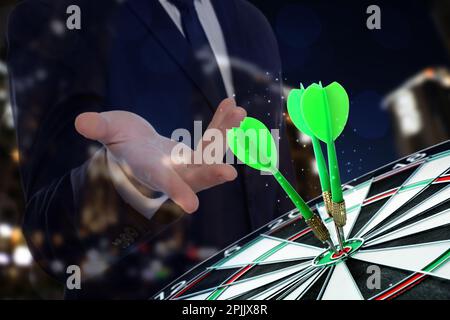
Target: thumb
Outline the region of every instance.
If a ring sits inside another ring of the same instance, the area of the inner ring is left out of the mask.
[[[79,114],[75,120],[75,127],[78,133],[88,139],[95,140],[99,141],[105,144],[109,143],[108,142],[108,123],[107,119],[100,114],[102,113],[90,112]]]

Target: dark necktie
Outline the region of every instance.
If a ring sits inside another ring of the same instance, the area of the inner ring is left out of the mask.
[[[214,90],[218,96],[219,101],[227,96],[225,88],[217,62],[205,32],[202,26],[194,6],[194,0],[170,0],[170,2],[176,6],[180,13],[181,17],[183,31],[186,38],[192,49],[195,58],[203,73],[206,77],[205,81],[210,90]]]

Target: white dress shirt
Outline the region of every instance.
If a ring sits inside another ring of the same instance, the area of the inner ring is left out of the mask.
[[[217,62],[225,88],[228,97],[234,97],[234,90],[230,62],[222,30],[210,0],[195,0],[194,4],[201,24],[203,28]],[[156,199],[152,199],[145,196],[133,185],[108,151],[107,153],[108,165],[112,180],[116,190],[122,198],[127,203],[150,220],[160,207],[168,198],[166,194]],[[161,4],[184,37],[179,9],[167,0],[159,0]]]
[[[213,7],[210,0],[195,0],[194,3],[196,11],[217,62],[224,84],[226,92],[228,97],[234,97],[234,88],[232,80],[232,76],[230,62],[222,30]],[[172,4],[169,0],[158,0],[161,4],[179,30],[184,35],[180,13],[176,6]]]

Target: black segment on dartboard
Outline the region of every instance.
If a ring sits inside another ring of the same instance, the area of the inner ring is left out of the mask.
[[[308,229],[307,225],[303,219],[295,219],[286,224],[281,226],[281,227],[276,229],[269,233],[269,235],[275,237],[283,239],[288,240],[293,236]],[[300,243],[314,246],[319,247],[324,247],[324,245],[316,238],[312,232],[309,232],[304,235],[293,241]]]
[[[439,227],[407,236],[397,239],[375,245],[362,246],[369,250],[376,249],[380,249],[405,246],[418,244],[435,242],[439,241],[448,240],[450,233],[450,224],[448,225]]]
[[[388,217],[374,228],[371,232],[376,230],[390,223],[403,215],[416,206],[425,201],[426,201],[434,195],[449,185],[448,183],[439,183],[437,184],[432,184],[426,188],[416,196],[414,197],[408,202],[395,211]]]
[[[331,275],[334,270],[334,267],[329,267],[315,282],[310,288],[303,296],[302,299],[307,300],[316,300],[320,299],[322,294],[323,294],[323,289],[326,285],[328,282]]]
[[[211,270],[203,277],[202,277],[200,281],[196,283],[182,294],[184,296],[190,295],[207,289],[214,288],[224,282],[241,269],[237,268],[233,268],[231,269]]]
[[[418,283],[414,286],[403,292],[394,299],[400,300],[450,300],[450,281],[448,280],[432,276],[425,276],[422,281]]]
[[[273,287],[286,281],[294,275],[290,274],[280,279],[275,280],[264,285],[248,291],[237,296],[233,297],[233,299],[240,300],[247,300],[258,295],[267,290]],[[277,270],[281,271],[280,269]]]
[[[392,189],[400,187],[417,169],[419,165],[415,165],[380,180],[377,180],[373,182],[368,193],[367,198],[369,198],[385,192]]]
[[[302,285],[312,277],[318,276],[322,270],[317,268],[313,268],[312,271],[303,277],[301,277],[290,284],[272,296],[271,299],[277,300],[281,300],[285,299],[288,295],[295,291],[298,287]],[[305,293],[308,289],[308,287],[305,291]]]
[[[345,262],[361,293],[365,299],[369,299],[379,294],[394,285],[402,281],[412,274],[412,272],[367,262],[362,261],[350,258]],[[376,285],[370,277],[374,275],[374,271],[369,268],[378,267],[380,272],[380,285],[377,289]]]
[[[300,218],[296,218],[275,229],[268,233],[271,236],[283,239],[288,239],[302,230],[306,229],[308,227],[305,222],[304,219]]]
[[[350,238],[354,237],[363,226],[366,225],[376,212],[378,212],[381,208],[390,198],[385,198],[362,206],[350,234]]]
[[[239,278],[239,281],[267,274],[268,273],[277,271],[281,271],[286,268],[303,263],[308,262],[306,261],[311,261],[311,259],[301,259],[293,261],[265,264],[256,265],[251,268]]]
[[[371,239],[371,240],[379,238],[389,233],[391,233],[403,228],[411,225],[420,221],[441,213],[446,210],[450,209],[450,199],[434,207],[424,211],[417,215],[395,226],[384,231],[372,238]],[[450,220],[448,223],[450,224]]]
[[[366,247],[369,249],[378,249],[447,240],[450,233],[450,225],[447,225],[374,246]],[[421,284],[429,286],[425,287],[417,286],[400,297],[408,299],[409,298],[416,299],[418,295],[420,298],[429,299],[435,297],[435,292],[438,297],[444,297],[450,293],[448,286],[449,282],[435,277],[428,276],[428,279]],[[366,198],[369,198],[395,188],[400,187],[419,166],[412,166],[411,168],[373,183]],[[225,249],[211,259],[204,262],[182,276],[175,281],[165,287],[164,291],[169,290],[173,284],[183,280],[190,281],[203,272],[205,272],[206,268],[215,264],[220,260],[224,258]],[[365,205],[361,208],[361,212],[352,230],[352,235],[358,232],[379,209],[387,200],[383,199],[372,203],[378,205],[378,210],[375,206]],[[395,166],[409,164],[408,156],[394,163],[389,164],[373,172],[367,174],[351,181],[347,185],[356,186],[370,179],[391,172]],[[302,298],[307,299],[317,299],[322,291],[329,279],[330,271],[334,267],[327,267],[324,272],[313,284]],[[450,149],[450,141],[419,152],[426,154],[426,158],[440,153]],[[273,221],[264,227],[250,234],[237,242],[241,247],[262,233],[268,232]],[[303,220],[298,229],[294,228],[284,230],[285,234],[281,233],[272,235],[286,240],[292,235],[306,228]],[[299,242],[311,244],[319,247],[322,245],[311,234],[307,237],[301,237]],[[287,280],[291,275],[275,282],[269,283],[263,288],[258,288],[257,291],[261,292],[272,287],[277,283]],[[312,207],[323,200],[319,197],[308,203]],[[215,288],[223,283],[222,279],[217,279],[217,283],[212,284],[209,288]],[[244,293],[240,298],[248,298],[255,295],[251,293]],[[393,216],[387,219],[395,219],[404,208],[402,207]],[[281,217],[287,220],[289,213],[287,213]],[[425,294],[415,293],[415,289],[420,290]],[[355,275],[355,281],[363,281]],[[450,174],[450,168],[446,173]],[[276,232],[282,231],[276,228]],[[424,194],[419,194],[419,196],[424,196]],[[234,273],[239,269],[234,269]],[[159,297],[159,292],[155,297]],[[307,238],[307,241],[301,241]],[[447,288],[442,291],[441,288]]]

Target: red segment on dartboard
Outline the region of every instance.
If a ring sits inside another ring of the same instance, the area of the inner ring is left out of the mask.
[[[341,250],[337,253],[332,254],[331,257],[333,259],[338,259],[340,258],[345,254],[349,253],[351,251],[351,247],[346,247],[342,250]]]

